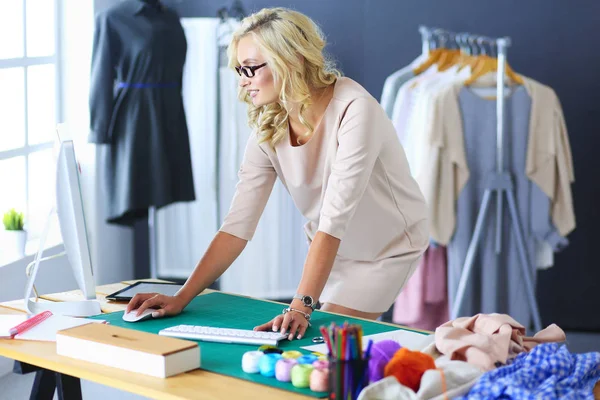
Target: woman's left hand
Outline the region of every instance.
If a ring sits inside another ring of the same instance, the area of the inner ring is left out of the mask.
[[[284,314],[280,314],[265,324],[255,327],[254,330],[261,331],[277,331],[279,330],[283,333],[288,332],[288,340],[293,340],[294,338],[301,339],[304,335],[309,325],[309,322],[305,316],[298,312],[290,310]]]

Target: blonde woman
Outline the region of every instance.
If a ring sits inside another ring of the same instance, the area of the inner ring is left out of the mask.
[[[174,297],[152,294],[136,295],[130,303],[126,311],[138,309],[139,314],[148,307],[158,308],[154,317],[177,314],[197,295],[210,285],[232,264],[252,237],[276,179],[280,179],[307,220],[305,229],[310,245],[297,293],[287,310],[255,329],[288,331],[290,340],[304,335],[315,306],[319,300],[323,310],[374,320],[388,309],[415,268],[428,243],[429,234],[424,199],[416,183],[411,177],[407,160],[392,124],[376,100],[358,83],[342,76],[324,56],[325,39],[315,23],[303,14],[283,8],[264,9],[244,19],[229,45],[230,66],[239,73],[240,99],[248,104],[249,124],[255,130],[248,140],[236,193],[222,227],[180,292]]]

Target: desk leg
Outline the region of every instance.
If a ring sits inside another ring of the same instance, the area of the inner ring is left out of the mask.
[[[55,374],[51,371],[40,369],[36,373],[32,389],[30,396],[30,400],[51,400],[53,399],[56,386]]]
[[[28,364],[16,361],[13,368],[13,372],[22,375],[34,372],[36,373],[34,382],[30,396],[30,400],[53,400],[55,389],[59,400],[82,400],[80,379],[67,375],[44,369]]]
[[[35,377],[30,396],[30,400],[51,400],[53,399],[56,386],[56,382],[55,373],[26,363],[15,361],[13,369],[13,372],[17,374],[23,375],[35,372]]]
[[[64,374],[56,373],[56,387],[58,395],[58,400],[82,400],[82,395],[81,390],[80,379]]]

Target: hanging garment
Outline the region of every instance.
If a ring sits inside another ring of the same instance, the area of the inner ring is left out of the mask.
[[[477,399],[498,399],[533,400],[542,399],[546,400],[565,399],[597,399],[594,393],[594,388],[600,381],[600,352],[593,352],[578,354],[571,354],[566,347],[552,343],[537,345],[531,352],[520,354],[511,364],[486,373],[479,380],[464,397],[459,397],[460,400]]]
[[[97,15],[94,36],[90,90],[90,111],[91,131],[88,141],[109,146],[103,166],[106,170],[107,222],[132,226],[138,218],[147,218],[149,206],[160,208],[179,201],[191,201],[195,199],[186,117],[181,96],[183,68],[186,56],[186,41],[178,16],[158,3],[154,5],[138,0],[126,0]]]
[[[447,268],[446,247],[437,245],[428,247],[416,272],[409,280],[394,303],[393,322],[421,329],[433,330],[448,320]],[[455,68],[441,73],[437,72],[437,67],[432,67],[413,79],[406,81],[399,90],[397,95],[392,119],[400,140],[406,152],[411,173],[415,178],[418,174],[422,155],[420,138],[423,134],[427,118],[428,104],[431,94],[441,87],[457,80],[466,78],[467,69],[458,74]]]
[[[437,164],[429,162],[430,158],[426,156],[429,145],[427,138],[429,129],[445,129],[450,132],[462,132],[462,127],[457,107],[440,109],[439,102],[448,102],[447,95],[463,87],[463,82],[471,75],[468,67],[457,73],[454,66],[438,76],[429,72],[436,69],[435,65],[401,88],[395,108],[398,114],[394,120],[397,129],[404,127],[402,143],[408,154],[412,172],[422,185],[426,185],[427,178],[419,177],[423,164],[433,175],[428,178],[436,179]],[[561,176],[565,177],[563,182],[571,178],[573,173],[566,129],[560,129],[557,139],[546,142],[541,132],[555,131],[564,126],[561,110],[555,95],[551,89],[525,77],[525,86],[533,99],[531,115],[530,135],[536,138],[528,147],[527,168],[529,178],[533,180],[543,189],[550,198],[556,197],[557,211],[553,213],[563,225],[563,230],[568,231],[570,224],[575,222],[572,212],[572,201],[568,184],[557,184],[560,193],[566,192],[557,196],[550,192],[549,182],[557,182],[553,175],[554,169],[548,167],[554,161],[560,164]],[[534,265],[539,269],[545,269],[554,265],[554,245],[536,238]],[[449,209],[437,214],[436,220],[432,220],[432,231],[451,223],[454,216]],[[424,186],[426,197],[433,201],[431,211],[435,212],[437,207],[449,207],[450,203],[440,197],[432,199],[427,196],[428,188]],[[480,78],[480,83],[484,85],[493,84],[494,74]],[[462,166],[460,148],[449,152],[458,158],[452,161]],[[411,102],[409,115],[402,120],[402,108],[406,108]],[[454,188],[450,185],[449,189],[437,194],[448,196]],[[402,90],[407,91],[410,101],[406,101],[406,92],[402,98]],[[446,146],[450,147],[454,146],[452,139]],[[540,150],[539,154],[533,151],[536,147]],[[444,127],[438,122],[444,119]],[[444,162],[450,161],[447,157]]]
[[[409,128],[411,121],[415,115],[415,107],[419,96],[423,87],[423,84],[429,80],[435,80],[440,79],[436,67],[427,70],[419,76],[409,79],[403,84],[402,84],[395,97],[394,105],[391,118],[401,143],[406,149],[406,143],[407,139],[410,135]],[[407,155],[412,172],[414,163],[411,160],[411,152],[407,150]]]
[[[524,77],[524,85],[533,100],[532,104],[529,136],[534,145],[528,146],[526,170],[527,174],[544,192],[552,201],[552,220],[561,236],[565,237],[576,228],[576,223],[570,186],[574,181],[574,169],[567,130],[563,112],[558,96],[551,88],[532,79]]]
[[[392,124],[376,100],[360,85],[348,78],[339,78],[335,84],[333,97],[311,139],[305,145],[293,147],[289,135],[272,149],[268,143],[259,143],[255,135],[250,135],[243,164],[240,170],[240,180],[232,206],[220,230],[248,240],[253,236],[262,211],[267,202],[275,180],[278,176],[290,193],[296,205],[308,221],[304,229],[310,241],[319,230],[342,240],[339,251],[320,300],[367,312],[384,312],[389,308],[403,285],[414,271],[420,257],[428,245],[428,238],[425,202],[415,181],[410,175],[407,161]],[[378,296],[373,296],[373,290],[377,290]]]
[[[297,291],[308,249],[307,241],[302,231],[303,220],[281,182],[276,182],[261,217],[253,237],[241,254],[219,280],[219,290],[261,298],[282,299],[292,298]],[[240,23],[232,19],[219,26],[218,37],[219,44],[218,95],[218,121],[217,129],[219,148],[218,188],[219,192],[220,217],[229,210],[238,182],[238,175],[246,142],[251,133],[247,120],[247,105],[238,99],[239,76],[228,67],[227,50],[231,33]],[[223,220],[219,217],[219,227]]]
[[[466,161],[470,171],[469,178],[458,195],[456,206],[457,219],[454,233],[448,245],[448,285],[450,304],[453,303],[470,242],[474,236],[475,224],[484,192],[488,186],[490,177],[496,173],[496,102],[480,97],[469,88],[463,88],[459,94],[459,105],[462,115]],[[502,223],[502,251],[498,255],[495,250],[495,228],[497,219],[495,213],[488,213],[483,225],[490,229],[482,229],[474,263],[480,267],[473,269],[459,315],[472,315],[480,312],[487,313],[498,312],[508,314],[528,325],[531,318],[527,295],[513,222],[506,206]],[[531,100],[524,87],[520,85],[505,100],[504,168],[511,174],[517,210],[521,225],[526,253],[530,266],[535,266],[536,238],[551,243],[557,252],[568,244],[558,232],[551,221],[550,200],[543,191],[524,174],[525,168]],[[535,285],[535,268],[530,273]]]
[[[380,103],[388,116],[391,120],[392,117],[395,101],[398,91],[403,84],[415,76],[413,69],[427,59],[426,55],[421,55],[409,65],[395,72],[386,78],[383,87]]]
[[[429,123],[423,137],[424,155],[418,179],[420,186],[429,202],[429,207],[432,237],[437,243],[447,244],[454,231],[456,220],[454,205],[458,195],[469,178],[469,168],[466,161],[461,114],[458,102],[458,94],[464,87],[460,82],[442,90],[430,103]],[[525,88],[530,97],[531,107],[529,128],[525,133],[529,139],[526,145],[526,176],[531,180],[551,199],[551,219],[561,236],[566,237],[575,227],[575,218],[570,184],[574,181],[573,165],[567,132],[559,100],[551,88],[540,84],[529,78],[524,77]],[[494,73],[477,80],[483,86],[493,85],[496,78]],[[495,141],[495,129],[493,135]]]
[[[216,175],[216,100],[217,86],[215,80],[217,63],[216,40],[215,32],[218,20],[214,18],[184,18],[180,20],[189,46],[183,74],[183,86],[182,95],[186,114],[190,140],[190,147],[195,191],[199,194],[194,202],[176,203],[156,211],[157,257],[157,275],[182,279],[187,279],[210,244],[218,227],[216,216],[217,212]]]
[[[564,342],[566,338],[564,331],[556,325],[552,324],[532,337],[525,336],[526,328],[509,315],[493,313],[494,314],[478,314],[471,317],[462,317],[446,323],[435,330],[435,345],[440,352],[454,360],[462,360],[478,366],[486,371],[496,368],[496,363],[505,364],[522,352],[527,352],[539,344],[549,342]]]
[[[432,331],[449,319],[448,309],[447,282],[446,273],[447,269],[446,250],[445,246],[430,246],[425,252],[417,269],[398,296],[394,304],[393,314],[392,318],[394,323]]]

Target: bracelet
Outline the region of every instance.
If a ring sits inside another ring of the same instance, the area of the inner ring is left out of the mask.
[[[312,326],[310,322],[311,316],[311,315],[295,308],[288,307],[284,309],[283,309],[282,313],[285,314],[289,312],[295,312],[299,313],[304,316],[305,319],[307,320],[309,328],[311,326]]]

